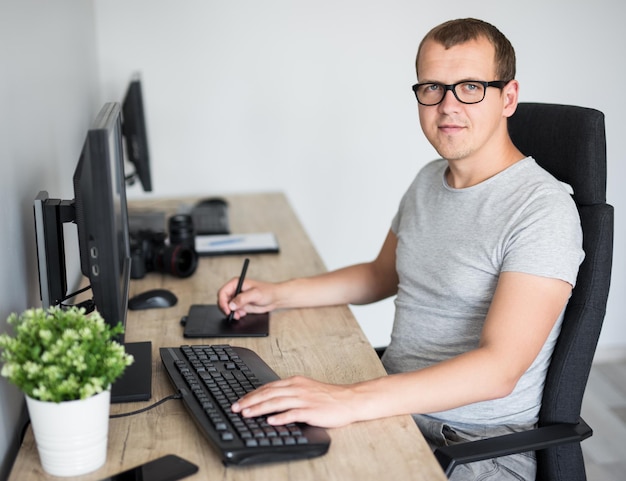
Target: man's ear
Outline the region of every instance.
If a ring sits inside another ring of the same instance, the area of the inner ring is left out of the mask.
[[[503,104],[503,116],[507,117],[511,117],[515,112],[518,104],[519,88],[519,82],[513,78],[502,90]]]

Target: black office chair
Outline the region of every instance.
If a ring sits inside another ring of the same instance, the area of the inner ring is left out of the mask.
[[[538,163],[560,180],[572,186],[582,225],[585,258],[580,268],[576,285],[567,306],[562,328],[547,375],[538,425],[534,430],[440,448],[434,453],[448,477],[457,465],[522,452],[537,451],[537,481],[586,481],[584,462],[580,442],[592,435],[592,430],[580,416],[583,396],[604,317],[610,282],[613,244],[613,206],[606,204],[606,146],[603,114],[596,110],[573,106],[532,103],[520,103],[516,112],[509,120],[509,130],[514,143],[524,154],[533,156]]]

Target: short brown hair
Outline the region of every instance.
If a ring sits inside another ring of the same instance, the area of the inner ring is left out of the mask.
[[[508,81],[515,78],[516,70],[516,60],[514,48],[506,37],[494,26],[484,21],[471,18],[451,20],[435,27],[425,35],[419,46],[415,64],[417,72],[417,66],[422,47],[427,40],[432,40],[442,45],[447,49],[482,37],[486,38],[495,48],[496,80],[501,80]]]

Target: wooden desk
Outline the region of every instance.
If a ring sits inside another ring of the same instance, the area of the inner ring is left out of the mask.
[[[243,480],[249,481],[290,480],[298,481],[345,480],[446,480],[445,476],[410,416],[402,416],[354,424],[343,428],[329,430],[332,441],[327,455],[310,460],[242,468],[224,467],[188,415],[181,401],[171,400],[143,414],[110,420],[107,462],[101,469],[80,478],[87,481],[100,479],[168,453],[177,454],[200,466],[199,472],[188,480]],[[183,337],[179,321],[193,303],[215,303],[217,289],[228,279],[240,274],[243,256],[203,257],[197,271],[189,280],[153,273],[131,284],[131,295],[156,287],[170,288],[179,298],[178,304],[172,308],[144,311],[128,311],[126,339],[130,342],[152,340],[153,392],[150,402],[111,405],[112,414],[141,408],[172,394],[173,390],[161,364],[158,347],[191,343],[228,343],[253,349],[282,377],[299,373],[333,383],[350,383],[385,375],[384,369],[347,306],[324,308],[290,310],[271,313],[270,336],[263,338],[189,340]],[[231,228],[235,233],[272,231],[276,233],[282,253],[250,256],[249,277],[268,280],[279,280],[323,272],[325,267],[284,196],[280,194],[254,194],[229,197]],[[32,433],[29,428],[9,480],[55,479],[42,471]],[[181,202],[193,203],[193,198],[132,202],[132,209],[149,208],[174,212]]]

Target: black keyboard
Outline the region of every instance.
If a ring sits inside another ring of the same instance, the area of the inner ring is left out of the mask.
[[[272,369],[254,352],[245,348],[226,345],[203,345],[191,346],[185,345],[180,347],[160,348],[161,359],[174,386],[182,393],[185,406],[205,436],[220,455],[224,465],[248,465],[310,458],[326,454],[330,444],[330,437],[324,429],[298,423],[281,426],[271,426],[265,421],[265,417],[245,418],[231,411],[231,405],[245,394],[268,382],[279,379]]]

